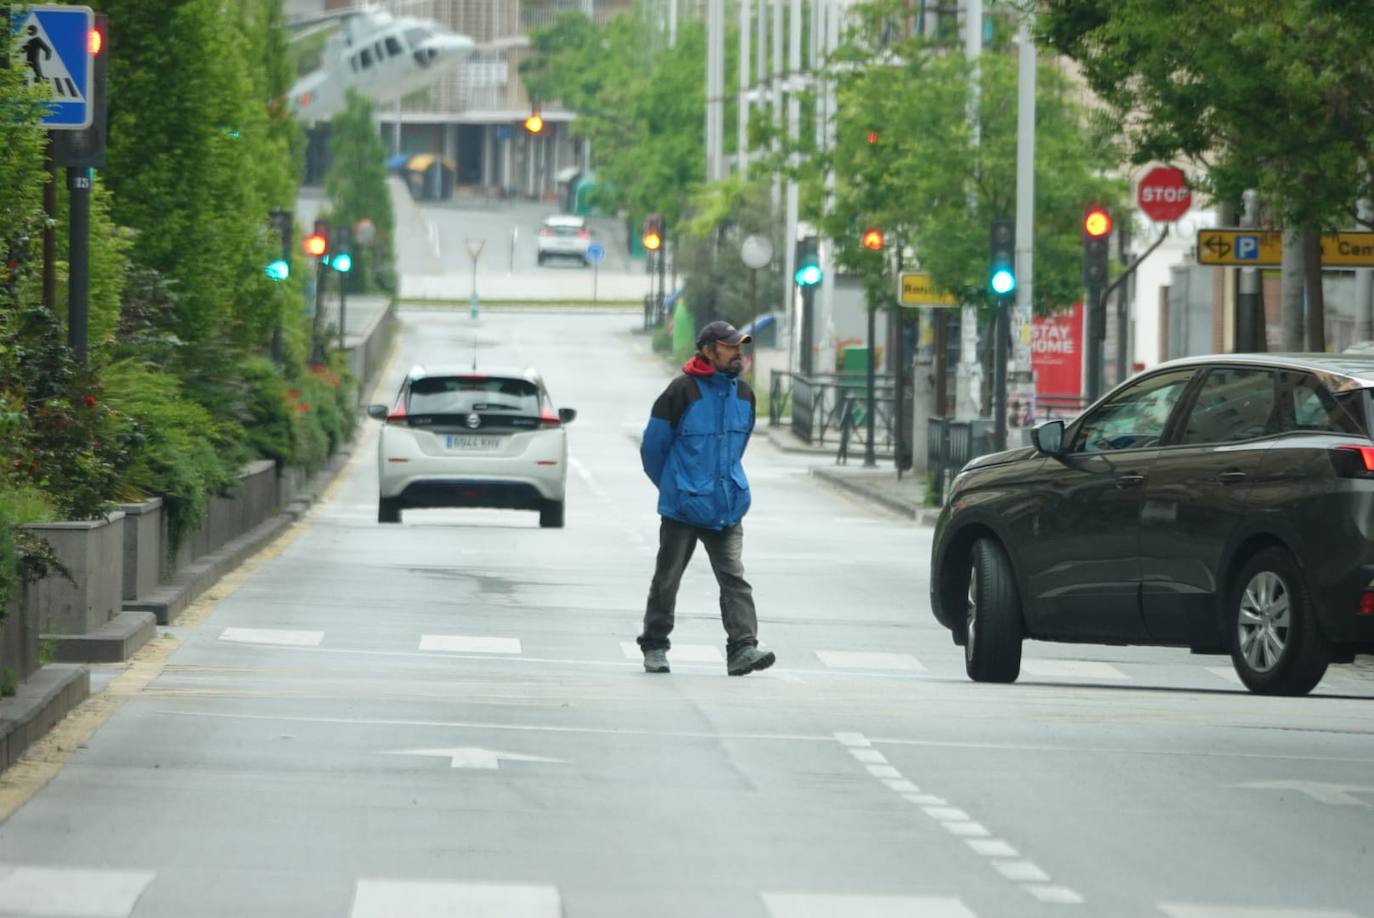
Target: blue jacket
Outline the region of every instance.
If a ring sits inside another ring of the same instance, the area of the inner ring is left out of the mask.
[[[658,512],[663,516],[698,527],[719,530],[737,525],[751,506],[750,488],[741,461],[755,422],[755,396],[748,384],[738,378],[717,372],[697,356],[683,366],[684,374],[674,379],[655,402],[641,442],[641,457],[644,470],[659,490]]]

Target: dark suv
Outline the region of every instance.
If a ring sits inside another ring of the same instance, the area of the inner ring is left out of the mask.
[[[1200,653],[1230,653],[1239,678],[1255,693],[1302,695],[1314,688],[1331,662],[1350,662],[1356,653],[1374,653],[1374,442],[1370,436],[1374,357],[1329,355],[1235,355],[1174,360],[1122,384],[1071,422],[1051,421],[1033,430],[1032,446],[976,458],[957,475],[936,529],[932,558],[931,600],[935,616],[964,648],[967,673],[977,681],[1011,682],[1019,675],[1022,640],[1182,646]]]

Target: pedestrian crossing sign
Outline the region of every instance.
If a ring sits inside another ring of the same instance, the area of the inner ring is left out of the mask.
[[[88,7],[44,4],[12,8],[10,19],[11,36],[13,47],[11,57],[20,65],[26,86],[44,89],[48,96],[48,114],[40,120],[40,126],[52,130],[82,130],[89,127],[92,119],[91,92],[92,65],[90,47],[90,37],[94,24],[93,11]]]

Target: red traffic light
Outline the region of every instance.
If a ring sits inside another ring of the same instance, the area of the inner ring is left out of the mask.
[[[1082,228],[1085,235],[1092,238],[1103,238],[1111,232],[1113,225],[1112,219],[1108,211],[1101,207],[1093,207],[1086,210],[1083,217]]]
[[[328,252],[328,243],[326,237],[319,233],[314,233],[305,237],[302,244],[306,254],[313,257],[322,257]]]
[[[864,247],[872,251],[882,251],[885,241],[883,233],[878,228],[870,228],[864,232],[862,239],[862,243]]]

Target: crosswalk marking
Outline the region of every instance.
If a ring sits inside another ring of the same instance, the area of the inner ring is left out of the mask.
[[[562,914],[561,897],[556,887],[543,884],[514,884],[381,880],[360,880],[356,887],[350,918],[559,918]]]
[[[461,653],[496,654],[512,654],[517,655],[522,653],[521,640],[514,638],[456,635],[422,635],[419,647],[421,651]]]
[[[1027,659],[1022,661],[1022,671],[1035,676],[1053,678],[1083,678],[1125,680],[1129,678],[1125,673],[1110,664],[1098,661],[1091,661],[1060,659]]]
[[[1032,882],[1041,883],[1047,882],[1050,878],[1042,869],[1032,862],[1023,860],[1000,860],[993,863],[994,868],[1009,880],[1028,883]]]
[[[219,640],[228,642],[239,643],[312,647],[319,646],[324,636],[324,631],[228,627],[220,634]]]
[[[976,918],[975,913],[966,908],[958,898],[937,896],[891,895],[851,895],[787,892],[765,892],[762,898],[771,918],[834,918],[839,915],[848,918]]]
[[[1003,839],[991,839],[969,838],[965,842],[972,850],[981,855],[989,857],[997,857],[1014,858],[1018,856],[1017,850]]]
[[[1358,918],[1357,913],[1336,909],[1325,909],[1224,905],[1188,902],[1159,902],[1158,909],[1170,918]]]
[[[1239,686],[1243,684],[1233,668],[1232,667],[1208,666],[1203,668],[1215,676],[1233,685]]]
[[[818,650],[814,653],[826,667],[844,669],[889,670],[909,672],[925,672],[926,668],[912,654],[902,653],[851,651],[828,651]]]
[[[1070,888],[1058,885],[1046,884],[1026,884],[1022,887],[1040,901],[1053,904],[1080,904],[1085,901],[1080,894]]]
[[[669,662],[700,663],[724,663],[724,656],[718,647],[712,645],[694,644],[678,644],[674,643],[668,653]],[[622,651],[627,659],[642,660],[643,653],[636,643],[632,641],[621,642]]]
[[[52,918],[127,918],[155,875],[149,872],[49,868],[0,864],[0,909],[9,914],[41,916]]]

